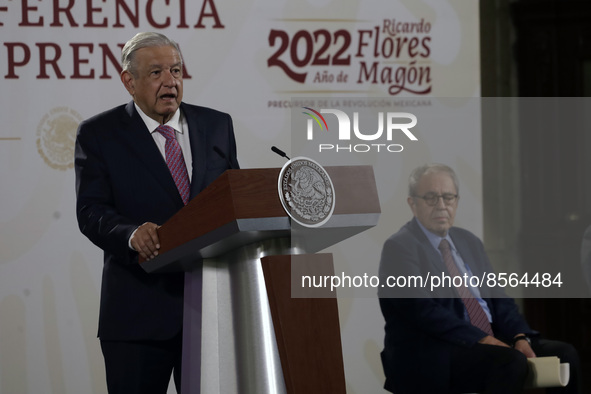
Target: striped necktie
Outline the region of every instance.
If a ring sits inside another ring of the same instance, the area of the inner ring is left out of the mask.
[[[468,288],[463,284],[456,288],[464,304],[469,316],[471,324],[480,329],[489,335],[494,336],[490,323],[486,314],[476,298],[472,294]],[[449,274],[453,278],[461,275],[453,258],[449,242],[444,238],[439,245],[439,249],[442,253],[443,259]]]
[[[190,193],[190,183],[185,162],[180,145],[176,139],[175,131],[171,126],[161,125],[155,130],[165,137],[166,141],[165,148],[166,163],[170,171],[185,206],[188,202]]]

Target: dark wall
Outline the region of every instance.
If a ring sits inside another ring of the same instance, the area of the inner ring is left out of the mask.
[[[556,100],[556,112],[551,116],[519,115],[517,135],[511,136],[516,143],[515,153],[510,169],[498,168],[490,152],[483,152],[484,195],[495,193],[495,187],[506,187],[514,181],[519,187],[506,202],[517,205],[509,210],[509,214],[518,212],[514,241],[514,254],[527,272],[534,272],[542,267],[558,266],[564,267],[568,280],[579,281],[575,286],[584,286],[584,278],[576,268],[580,268],[580,249],[583,232],[591,223],[591,129],[587,128],[591,101],[582,98],[591,96],[591,1],[555,0],[523,0],[519,1],[485,0],[481,3],[482,96],[513,96],[539,98],[543,108],[556,97],[562,98],[571,97],[568,108],[562,108],[567,99]],[[568,341],[577,347],[583,363],[583,375],[591,376],[591,303],[589,298],[523,299],[523,310],[530,324],[546,337]],[[493,244],[501,235],[502,227],[494,224],[500,220],[486,212],[502,212],[502,207],[494,211],[495,201],[485,199],[485,243],[489,237]],[[483,142],[494,142],[494,132],[483,125]],[[591,393],[591,379],[586,377],[585,392]],[[531,111],[535,114],[536,101],[532,99],[528,103],[534,107]],[[496,147],[497,152],[504,149],[501,142]],[[572,122],[567,127],[561,117]],[[501,177],[506,177],[505,181],[497,181]],[[494,225],[486,225],[488,219]]]

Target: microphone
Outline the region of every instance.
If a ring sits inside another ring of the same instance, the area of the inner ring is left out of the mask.
[[[226,160],[229,169],[235,169],[228,157],[225,154],[218,146],[214,146],[213,149],[219,156]]]
[[[286,158],[288,160],[290,160],[290,158],[286,155],[287,154],[278,148],[272,145],[271,150],[280,156]]]

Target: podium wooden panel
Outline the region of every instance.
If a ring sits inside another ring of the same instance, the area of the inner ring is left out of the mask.
[[[334,275],[332,254],[305,254],[307,255],[268,256],[261,259],[274,326],[278,350],[283,368],[284,380],[287,393],[318,393],[345,394],[346,390],[337,302],[335,298],[291,298],[292,285],[298,286],[292,275],[292,265],[303,264],[313,266],[313,272],[322,275]]]
[[[372,166],[325,167],[334,184],[335,207],[332,217],[321,227],[312,229],[293,226],[281,204],[277,189],[279,169],[228,170],[205,189],[158,230],[161,246],[160,255],[153,260],[141,262],[141,266],[149,273],[186,271],[182,394],[207,393],[250,393],[254,394],[279,393],[346,393],[336,298],[292,299],[285,282],[291,277],[291,259],[318,259],[332,271],[332,258],[325,255],[310,255],[377,225],[380,209]],[[201,351],[207,347],[207,359]]]

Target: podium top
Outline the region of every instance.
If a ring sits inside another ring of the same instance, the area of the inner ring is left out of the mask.
[[[319,228],[305,229],[292,223],[282,206],[278,192],[279,168],[227,170],[157,230],[161,246],[159,256],[149,261],[140,261],[142,267],[148,272],[190,271],[200,259],[216,257],[241,246],[268,239],[292,236],[294,231],[303,231],[307,252],[316,252],[376,225],[381,211],[372,166],[337,166],[325,168],[332,180],[335,191],[335,208],[331,219]]]

